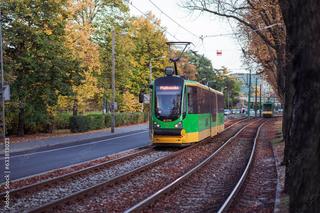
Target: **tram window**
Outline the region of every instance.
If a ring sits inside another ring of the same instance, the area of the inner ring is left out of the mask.
[[[210,97],[210,95],[209,91],[199,88],[197,88],[198,92],[198,113],[210,113],[210,103],[208,101]]]
[[[193,114],[194,114],[198,113],[197,92],[197,88],[195,87],[187,87],[188,103],[188,113]]]
[[[216,100],[216,94],[212,93],[211,95],[212,105],[211,114],[212,112],[212,121],[216,121],[216,113],[217,109]]]
[[[218,95],[218,111],[219,113],[223,113],[224,111],[224,96],[222,95]]]
[[[186,88],[185,86],[185,90],[183,100],[183,113],[186,113],[187,112],[187,108],[188,100],[187,101],[188,97],[188,93]]]

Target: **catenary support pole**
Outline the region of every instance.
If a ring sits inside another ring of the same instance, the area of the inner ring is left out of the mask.
[[[259,112],[260,116],[259,114],[260,118],[262,114],[262,85],[260,82],[260,98],[259,103],[260,101],[259,105],[260,113]]]
[[[258,90],[257,86],[258,88],[257,84],[258,78],[257,80],[257,75],[256,73],[256,77],[255,80],[256,80],[255,84],[256,82],[255,87],[255,103],[254,107],[255,113],[255,117],[257,117],[257,94]]]
[[[251,96],[251,70],[250,68],[249,75],[249,82],[248,87],[249,85],[248,92],[248,108],[247,111],[248,109],[247,114],[249,118],[250,116],[250,110]]]

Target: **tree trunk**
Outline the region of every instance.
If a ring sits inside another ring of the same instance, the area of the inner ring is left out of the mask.
[[[286,73],[285,113],[284,116],[285,121],[284,132],[285,130],[287,168],[286,173],[286,188],[290,198],[290,212],[318,212],[320,208],[320,105],[320,99],[319,95],[320,87],[320,7],[320,1],[316,0],[304,1],[292,0],[280,1],[287,30],[287,45],[288,63]]]
[[[24,104],[20,104],[19,109],[18,120],[18,124],[17,135],[20,136],[24,136],[24,132],[25,118],[25,113]]]
[[[75,96],[73,104],[73,116],[77,116],[78,114],[78,100]]]

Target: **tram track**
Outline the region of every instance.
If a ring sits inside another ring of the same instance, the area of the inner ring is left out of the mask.
[[[16,189],[10,191],[11,208],[10,210],[14,212],[20,212],[27,209],[34,208],[38,206],[61,198],[90,187],[108,179],[112,179],[114,177],[134,169],[149,162],[170,154],[170,151],[164,151],[164,152],[155,150],[151,147],[119,158],[88,167],[60,176],[48,179]],[[0,196],[4,196],[3,192]]]
[[[274,128],[273,129],[274,122],[268,120],[261,129],[259,136],[256,140],[256,150],[253,157],[249,170],[251,170],[245,176],[244,180],[239,181],[239,186],[235,190],[234,194],[230,194],[230,200],[225,202],[225,207],[220,209],[224,212],[274,212],[277,178],[276,164],[273,152],[272,145],[270,142],[276,132]]]
[[[193,145],[175,152],[161,151],[150,148],[144,149],[119,158],[85,168],[60,176],[45,180],[16,189],[10,191],[11,207],[11,212],[19,212],[23,211],[32,212],[46,211],[51,208],[71,200],[77,199],[83,195],[88,196],[93,192],[95,193],[97,189],[103,186],[115,184],[124,180],[128,180],[137,173],[145,171],[176,157],[188,152],[196,147],[201,147],[210,144],[211,140],[207,140],[207,141]],[[242,120],[236,122],[225,129],[218,137],[216,136],[214,141],[217,141],[216,146],[225,138],[230,137],[227,135],[233,134],[249,120]],[[120,172],[112,172],[112,169],[121,170]]]
[[[98,206],[106,211],[122,211],[135,202],[142,199],[146,196],[144,191],[152,192],[168,182],[172,177],[167,176],[167,174],[174,173],[173,178],[178,176],[193,166],[193,164],[200,161],[213,150],[218,148],[220,143],[227,138],[235,134],[243,126],[250,121],[247,120],[235,123],[214,139],[215,143],[209,143],[213,141],[208,141],[194,145],[173,153],[148,164],[140,167],[132,171],[86,189],[38,207],[30,210],[32,212],[44,212],[49,211],[62,212],[75,211],[80,212],[95,211],[98,204]],[[203,154],[193,151],[196,149],[200,150]]]
[[[254,153],[256,141],[262,125],[259,120],[256,124],[249,124],[244,127],[228,140],[208,157],[196,166],[178,178],[155,193],[126,210],[126,212],[182,212],[186,211],[191,212],[214,212],[219,211],[219,207],[232,189],[236,180],[243,168],[247,158],[250,159],[247,164],[244,177],[245,177],[251,164]],[[239,140],[244,144],[234,143],[235,139]],[[252,149],[250,149],[252,140],[252,136],[254,137]],[[250,157],[244,153],[251,153]],[[258,123],[259,127],[255,128]],[[243,182],[244,178],[242,178],[241,183]]]

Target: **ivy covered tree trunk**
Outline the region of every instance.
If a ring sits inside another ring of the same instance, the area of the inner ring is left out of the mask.
[[[316,0],[303,1],[293,0],[280,1],[287,30],[287,46],[288,60],[286,80],[285,84],[286,88],[285,99],[285,122],[284,131],[286,143],[286,162],[287,166],[286,177],[286,185],[287,191],[290,197],[290,212],[319,212],[320,206],[320,94],[320,11],[320,1]]]

